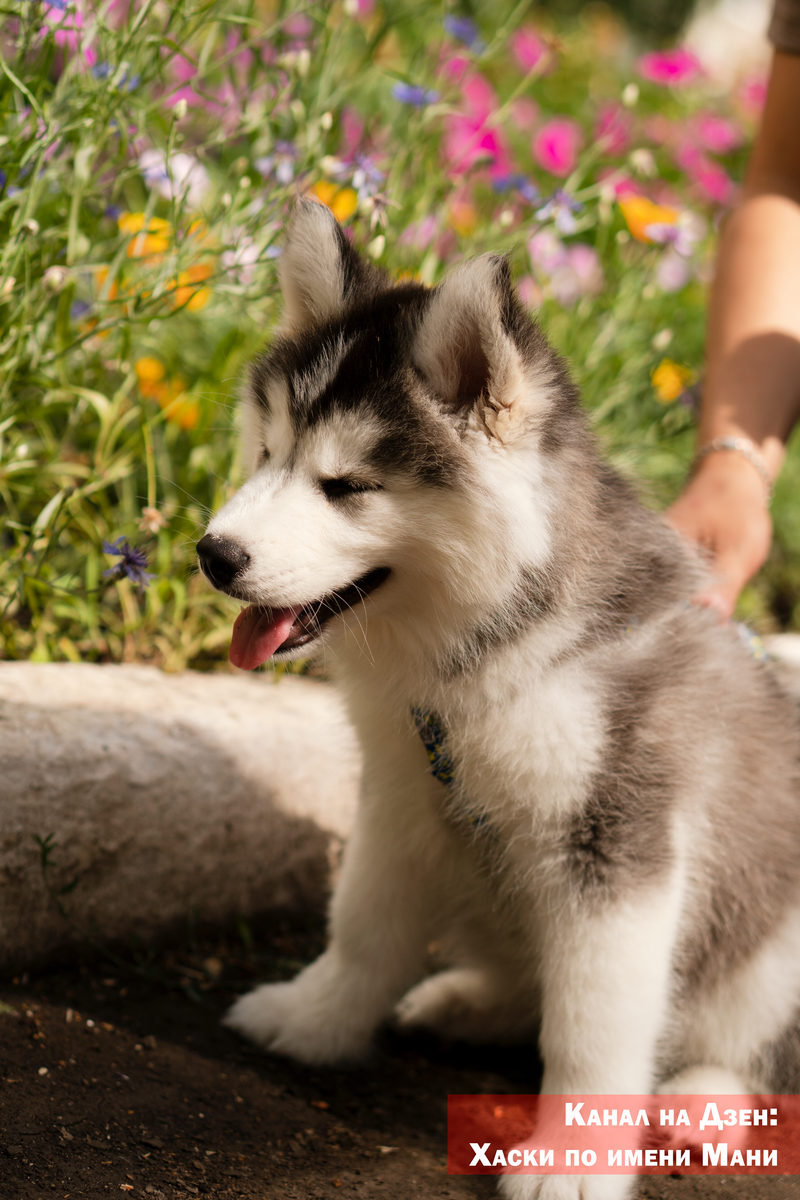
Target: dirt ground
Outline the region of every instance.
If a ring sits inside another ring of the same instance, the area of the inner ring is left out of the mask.
[[[477,1048],[382,1032],[371,1061],[352,1071],[309,1069],[257,1051],[223,1028],[218,1020],[232,1000],[258,980],[288,977],[321,949],[321,922],[283,919],[273,919],[255,938],[245,926],[242,938],[206,937],[150,955],[147,979],[96,958],[22,974],[0,978],[0,1200],[94,1199],[116,1193],[170,1200],[201,1196],[312,1200],[354,1193],[363,1198],[491,1197],[493,1180],[446,1174],[446,1098],[448,1093],[518,1093],[536,1090],[540,1068],[533,1049]],[[800,1199],[800,1177],[742,1178],[643,1178],[639,1200],[789,1200]]]

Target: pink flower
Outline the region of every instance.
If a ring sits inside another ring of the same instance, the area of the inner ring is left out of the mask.
[[[525,307],[531,310],[539,308],[543,301],[543,291],[540,285],[535,281],[531,275],[527,275],[521,278],[517,285],[517,291],[521,300]]]
[[[84,18],[80,3],[67,10],[61,5],[51,4],[45,4],[45,17],[49,24],[55,27],[54,38],[56,45],[64,48],[68,51],[80,53],[85,63],[90,67],[96,63],[97,57],[95,50],[90,46],[83,50],[82,45],[82,34]]]
[[[669,86],[679,86],[690,82],[702,73],[702,67],[696,56],[686,48],[678,47],[672,50],[651,52],[641,57],[638,62],[638,69],[641,76],[653,82]]]
[[[519,97],[511,103],[510,110],[511,121],[520,131],[530,131],[535,125],[538,119],[539,111],[537,104],[528,97]]]
[[[438,216],[429,215],[417,223],[412,223],[405,228],[398,238],[398,245],[411,247],[419,251],[427,249],[430,245],[437,233],[439,224]]]
[[[670,145],[676,138],[676,126],[670,119],[662,114],[656,114],[647,118],[644,126],[647,137],[658,145]]]
[[[612,155],[622,154],[628,149],[632,124],[631,115],[620,105],[607,103],[600,106],[594,132],[595,141],[602,142],[602,148],[605,153]]]
[[[463,174],[480,162],[488,162],[492,178],[514,174],[514,167],[502,129],[489,124],[489,119],[497,107],[497,98],[493,88],[484,77],[475,72],[466,77],[461,87],[467,113],[448,116],[445,121],[444,156],[452,175]]]
[[[528,249],[531,265],[535,273],[543,273],[548,276],[568,261],[567,250],[559,236],[551,229],[546,228],[540,230],[532,236],[528,243]]]
[[[364,121],[355,109],[350,107],[345,107],[341,112],[340,120],[341,136],[341,141],[338,152],[339,158],[343,161],[348,162],[352,160],[363,139],[364,131]]]
[[[696,147],[689,143],[678,149],[675,158],[677,163],[697,186],[707,199],[726,206],[732,203],[736,193],[736,185],[721,165],[710,159]]]
[[[693,125],[693,134],[698,143],[713,153],[723,155],[739,147],[743,141],[742,131],[733,121],[710,114],[699,114]]]
[[[753,77],[746,81],[742,87],[740,95],[741,104],[748,116],[753,117],[759,116],[764,106],[766,100],[767,86],[766,78],[761,77]]]
[[[640,186],[627,175],[620,175],[613,167],[606,167],[599,171],[597,177],[599,182],[610,180],[609,186],[615,197],[623,197],[638,194],[640,190]]]
[[[673,250],[669,248],[660,258],[656,268],[656,283],[663,292],[674,293],[684,287],[689,280],[691,273],[690,267],[686,260]]]
[[[442,73],[455,83],[460,83],[470,68],[471,64],[470,60],[467,55],[457,53],[447,57],[442,61],[440,69]]]
[[[462,94],[469,112],[475,117],[485,121],[497,107],[497,95],[490,83],[481,74],[474,73],[466,78],[462,86]]]
[[[521,69],[527,73],[537,66],[547,53],[547,47],[534,29],[530,27],[517,30],[511,40],[511,46],[512,52]]]
[[[567,118],[554,118],[543,126],[532,142],[532,153],[537,163],[548,172],[559,177],[566,177],[574,169],[583,139],[582,130],[577,123]]]

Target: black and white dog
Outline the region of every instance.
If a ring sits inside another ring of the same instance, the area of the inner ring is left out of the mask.
[[[470,1039],[538,1035],[546,1093],[722,1092],[797,1088],[793,1032],[800,994],[800,802],[798,714],[768,665],[752,659],[734,631],[688,603],[703,577],[700,566],[658,516],[640,506],[628,485],[600,461],[567,371],[514,296],[505,260],[488,254],[458,267],[438,288],[392,282],[355,252],[327,209],[306,199],[294,207],[281,264],[286,319],[270,350],[252,369],[243,428],[250,480],[213,519],[197,551],[212,584],[248,604],[236,622],[230,659],[248,670],[265,661],[320,655],[346,695],[363,746],[363,796],[331,909],[330,947],[292,982],[262,986],[235,1004],[228,1023],[261,1045],[309,1063],[336,1063],[363,1055],[378,1024],[389,1016]],[[506,1197],[615,1200],[631,1190],[628,1177],[517,1177],[500,1182]],[[430,975],[425,950],[435,938],[446,948],[444,968]]]

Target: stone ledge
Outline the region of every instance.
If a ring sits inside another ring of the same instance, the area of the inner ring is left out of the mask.
[[[361,766],[356,741],[336,691],[323,682],[293,677],[207,675],[190,672],[175,677],[144,666],[5,663],[0,670],[0,965],[35,960],[63,947],[72,936],[44,890],[34,836],[55,835],[53,885],[59,888],[78,876],[79,883],[64,900],[75,923],[104,939],[147,938],[194,914],[217,923],[279,907],[322,907],[329,889],[331,866],[352,824]]]

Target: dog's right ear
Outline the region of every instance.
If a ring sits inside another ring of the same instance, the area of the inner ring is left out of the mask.
[[[279,277],[284,297],[284,331],[293,333],[341,316],[348,307],[359,300],[366,301],[389,286],[386,276],[357,252],[327,206],[308,197],[301,197],[294,203],[287,226],[286,238],[279,265]]]

